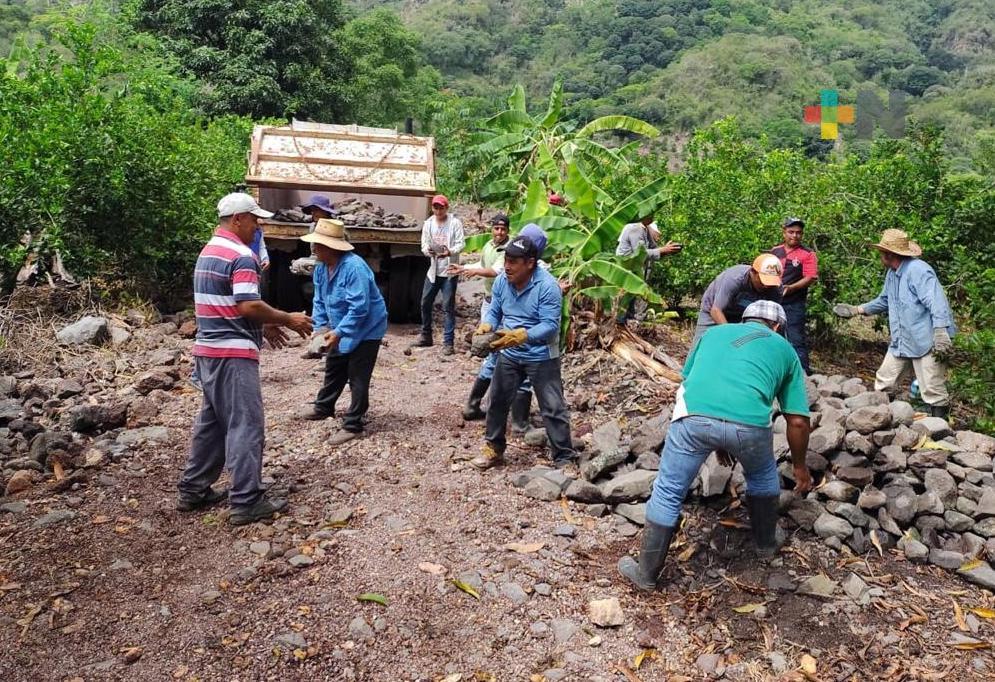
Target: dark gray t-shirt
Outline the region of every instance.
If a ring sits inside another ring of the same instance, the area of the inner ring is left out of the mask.
[[[768,292],[758,292],[753,289],[749,279],[750,265],[734,265],[721,273],[710,283],[702,297],[698,320],[698,326],[712,326],[718,323],[711,317],[710,310],[714,306],[722,310],[729,322],[740,322],[744,310],[749,304],[758,300],[781,301],[780,289],[773,289]]]

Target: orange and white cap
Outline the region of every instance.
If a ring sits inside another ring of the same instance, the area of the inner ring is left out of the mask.
[[[765,286],[780,286],[782,282],[782,265],[779,258],[772,254],[767,253],[757,256],[752,265],[753,270],[758,273],[761,281]]]

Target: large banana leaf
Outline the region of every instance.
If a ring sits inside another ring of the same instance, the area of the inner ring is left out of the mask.
[[[496,201],[507,197],[513,195],[517,192],[518,186],[514,179],[510,178],[503,178],[486,185],[480,190],[480,198],[490,201]]]
[[[573,217],[559,215],[555,215],[547,213],[547,214],[537,218],[533,221],[543,229],[548,231],[557,230],[561,230],[565,228],[578,226],[577,221]]]
[[[616,286],[629,293],[639,296],[652,303],[663,303],[662,299],[654,292],[650,288],[640,276],[626,269],[617,263],[600,258],[596,258],[586,263],[585,268],[608,284]]]
[[[549,103],[546,113],[540,124],[545,128],[549,128],[558,123],[563,105],[563,88],[562,81],[557,79],[550,94]]]
[[[578,294],[594,299],[607,300],[612,300],[624,292],[620,287],[609,285],[598,286],[588,287],[580,290]]]
[[[527,136],[520,132],[513,132],[511,133],[499,134],[473,148],[474,153],[481,154],[494,154],[518,145],[530,145]]]
[[[509,108],[515,110],[522,112],[526,112],[526,98],[524,89],[521,84],[516,84],[516,85],[508,99]]]
[[[590,137],[599,132],[614,130],[630,132],[652,138],[659,136],[659,130],[645,121],[632,117],[621,115],[611,115],[595,119],[587,124],[576,133],[576,137]]]
[[[662,176],[637,190],[623,199],[609,215],[604,218],[599,228],[603,226],[608,233],[613,233],[616,240],[625,224],[632,222],[650,214],[666,201],[669,182],[668,176]]]
[[[522,218],[523,222],[531,222],[549,212],[549,205],[544,184],[538,180],[533,180],[528,187]]]
[[[618,154],[615,150],[610,149],[590,140],[581,138],[574,141],[576,149],[604,167],[615,172],[619,172],[628,165],[625,159]]]
[[[566,196],[572,210],[577,213],[592,221],[597,219],[598,211],[595,201],[595,192],[592,184],[584,174],[575,161],[567,165],[567,177],[564,189]]]
[[[534,121],[526,112],[515,109],[510,109],[501,112],[484,122],[484,127],[493,130],[499,130],[509,132],[518,132],[534,125]]]
[[[585,241],[587,235],[580,231],[572,229],[552,229],[546,231],[550,245],[562,245],[568,248],[572,249]]]
[[[479,252],[492,237],[490,233],[482,233],[466,237],[464,251],[470,253]]]

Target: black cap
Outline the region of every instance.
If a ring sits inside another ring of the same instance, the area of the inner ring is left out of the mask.
[[[490,221],[491,225],[494,225],[500,223],[506,226],[510,226],[510,222],[506,214],[502,213],[497,213]]]
[[[801,218],[797,217],[786,217],[782,223],[782,228],[786,228],[793,225],[798,225],[804,228],[805,224]]]
[[[529,237],[517,236],[509,242],[505,249],[505,257],[518,258],[531,258],[538,259],[538,250],[535,244]]]

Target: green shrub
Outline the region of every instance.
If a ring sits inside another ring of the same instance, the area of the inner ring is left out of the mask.
[[[0,210],[0,251],[6,283],[31,250],[44,260],[55,251],[61,252],[70,270],[79,276],[100,276],[106,281],[125,280],[139,283],[145,293],[161,298],[189,288],[189,270],[202,242],[215,223],[213,208],[219,196],[232,190],[243,177],[251,120],[224,116],[210,122],[193,114],[189,105],[190,83],[180,78],[146,46],[107,20],[101,24],[68,20],[59,31],[59,48],[37,47],[23,63],[0,70]]]

